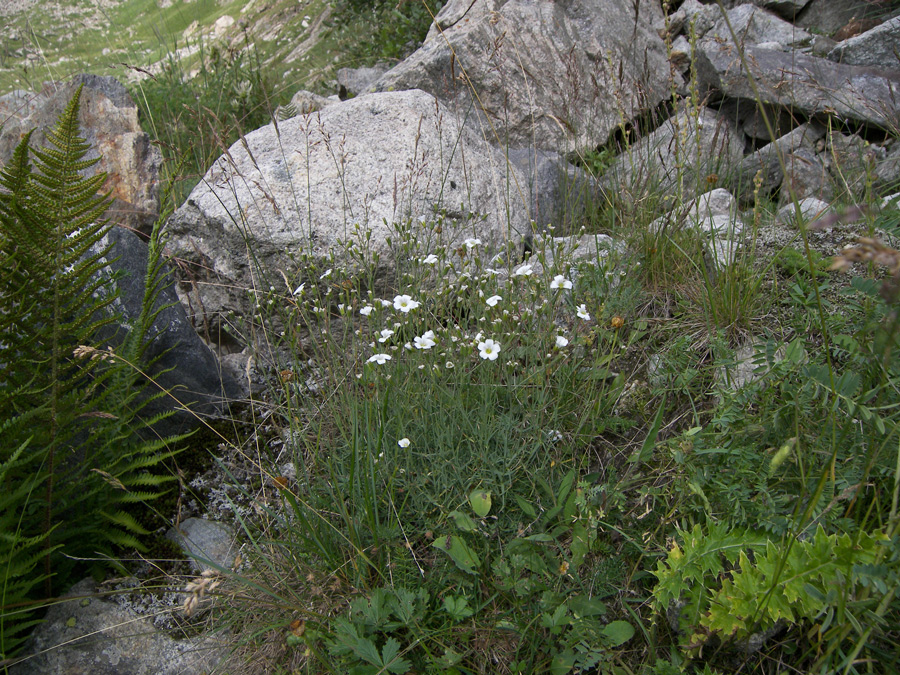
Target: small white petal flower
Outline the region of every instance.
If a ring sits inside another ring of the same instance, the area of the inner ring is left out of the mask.
[[[292,296],[296,296],[300,295],[303,291],[306,283],[302,283],[293,291]]]
[[[586,320],[590,320],[591,316],[587,310],[585,304],[580,304],[576,309],[576,313],[579,318]]]
[[[447,361],[445,364],[445,368],[450,369],[454,368],[454,363],[451,361]]]
[[[389,354],[379,353],[372,356],[368,359],[368,363],[375,363],[379,365],[382,365],[393,358]]]
[[[394,308],[404,313],[407,313],[417,308],[420,304],[418,301],[414,300],[408,295],[397,295],[394,299],[393,304]]]
[[[567,279],[562,275],[556,275],[552,281],[550,285],[552,289],[557,289],[561,288],[566,289],[571,289],[573,286],[572,282]]]
[[[479,238],[468,238],[464,240],[463,244],[470,250],[483,243]]]
[[[398,446],[402,448],[408,448],[410,445],[410,440],[405,437],[399,440],[398,441]]]
[[[438,262],[438,257],[434,254],[430,254],[421,260],[425,264],[432,265]]]
[[[516,269],[514,273],[515,276],[527,276],[533,274],[533,265],[525,264]]]
[[[479,354],[482,359],[491,360],[497,360],[501,345],[492,339],[488,339],[478,344]]]
[[[378,299],[377,301],[381,303],[382,307],[387,308],[392,307],[393,303],[390,301],[382,299]]]
[[[394,333],[394,331],[389,329],[383,329],[380,333],[380,337],[378,338],[378,342],[383,343],[387,341]]]
[[[330,268],[324,272],[319,278],[321,280],[326,278],[330,276],[332,272],[332,268]]]
[[[559,335],[555,338],[556,347],[561,348],[566,347],[569,343],[568,339],[563,336]]]
[[[360,314],[364,316],[369,316],[372,312],[374,308],[374,307],[370,305],[366,305],[366,306],[361,308],[360,310]]]
[[[436,344],[434,332],[430,330],[426,332],[426,333],[419,337],[414,337],[414,344],[416,349],[429,349]]]
[[[486,304],[492,307],[496,306],[502,299],[502,297],[498,295],[494,295],[485,300]]]

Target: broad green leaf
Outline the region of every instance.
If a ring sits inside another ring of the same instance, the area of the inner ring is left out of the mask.
[[[476,568],[480,566],[480,562],[475,552],[458,536],[450,535],[438,536],[432,544],[432,547],[445,552],[452,559],[459,569],[468,574],[476,574]]]
[[[604,627],[603,634],[607,639],[609,646],[617,647],[625,643],[633,637],[635,630],[631,624],[625,621],[618,620],[610,623]]]
[[[578,595],[571,598],[568,603],[571,611],[576,618],[584,618],[601,615],[605,614],[607,609],[605,604],[598,599],[582,595]]]
[[[469,501],[473,510],[480,518],[484,518],[489,514],[492,505],[491,494],[490,492],[482,490],[475,490],[469,494]]]
[[[447,515],[454,520],[454,522],[459,529],[464,532],[472,532],[476,530],[477,526],[470,516],[459,511],[452,511]]]

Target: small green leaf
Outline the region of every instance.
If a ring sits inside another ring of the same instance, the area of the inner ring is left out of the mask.
[[[483,490],[474,490],[469,496],[469,501],[474,512],[481,518],[486,517],[490,512],[492,504],[491,493]]]
[[[583,595],[573,596],[569,601],[569,607],[575,617],[580,619],[605,614],[607,609],[605,604],[597,598],[593,598]]]
[[[438,536],[432,544],[432,547],[445,552],[452,559],[459,569],[468,574],[476,574],[475,568],[480,567],[480,562],[475,552],[458,536],[450,535]]]
[[[464,596],[447,596],[443,598],[443,605],[446,612],[455,620],[460,621],[472,616],[474,612],[468,605],[468,599]]]
[[[453,519],[457,527],[464,532],[472,532],[477,529],[477,525],[468,515],[458,511],[453,511],[447,515]]]
[[[565,675],[571,671],[575,664],[575,653],[571,650],[567,650],[567,651],[556,654],[553,658],[550,665],[550,671],[551,675]]]
[[[519,507],[528,517],[533,518],[537,517],[536,511],[532,505],[516,494],[515,497],[516,501]]]
[[[618,620],[610,623],[603,628],[603,634],[607,639],[609,647],[617,647],[625,643],[633,637],[635,630],[631,624],[625,621]]]

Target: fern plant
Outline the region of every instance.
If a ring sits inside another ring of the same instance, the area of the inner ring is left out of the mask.
[[[103,218],[111,200],[100,192],[106,175],[84,176],[99,159],[85,159],[90,147],[78,134],[80,88],[47,136],[48,145],[41,149],[29,149],[30,133],[21,141],[8,165],[0,173],[0,420],[6,420],[0,456],[1,495],[0,548],[3,621],[0,625],[0,655],[8,656],[21,640],[20,634],[36,619],[33,613],[20,609],[32,601],[58,593],[70,579],[78,560],[112,554],[114,545],[142,549],[140,535],[147,534],[126,506],[159,497],[166,482],[175,479],[159,471],[159,464],[174,454],[174,439],[135,434],[137,424],[152,424],[156,419],[139,421],[138,413],[156,395],[146,396],[140,372],[151,325],[162,309],[157,303],[162,281],[158,224],[153,234],[142,312],[122,336],[117,335],[116,280],[108,268],[112,247],[107,236],[112,225]]]

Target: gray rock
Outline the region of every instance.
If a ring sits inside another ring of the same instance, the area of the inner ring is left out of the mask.
[[[735,216],[737,212],[737,203],[733,195],[727,190],[723,188],[717,188],[701,195],[693,200],[687,205],[687,209],[697,221],[716,216]]]
[[[816,198],[806,198],[799,201],[799,217],[803,222],[808,223],[818,218],[828,212],[830,208],[829,204]],[[776,222],[782,224],[796,224],[798,219],[798,213],[795,205],[792,203],[784,206],[779,209],[776,214]]]
[[[746,136],[757,141],[769,141],[782,137],[797,126],[798,122],[788,109],[779,106],[760,104],[745,99],[733,100],[729,99],[723,102],[719,110],[722,115],[728,119],[735,121],[736,125]],[[768,130],[771,125],[772,133]]]
[[[436,17],[442,29],[433,28],[420,49],[381,78],[375,88],[380,91],[420,88],[447,102],[459,118],[477,117],[482,132],[500,145],[531,146],[554,151],[579,150],[603,144],[623,119],[632,120],[667,98],[670,92],[670,73],[663,42],[651,27],[663,16],[656,0],[572,0],[562,3],[510,0],[451,0]]]
[[[337,102],[327,98],[313,93],[306,90],[299,90],[291,99],[289,106],[285,107],[292,114],[283,116],[285,118],[300,115],[307,115],[318,111]]]
[[[892,192],[900,188],[900,142],[894,141],[892,145],[888,147],[883,158],[876,162],[874,186],[881,192]]]
[[[221,374],[216,357],[195,332],[176,294],[174,280],[167,268],[163,288],[154,307],[162,309],[151,329],[145,358],[150,364],[148,374],[159,386],[171,392],[172,396],[152,400],[141,412],[142,417],[149,418],[164,411],[175,410],[175,415],[154,424],[154,430],[165,436],[198,426],[198,417],[217,416],[222,412],[226,401],[237,397],[241,392],[234,380]],[[143,300],[148,261],[148,246],[135,234],[122,228],[113,228],[101,245],[112,244],[109,269],[116,277],[119,297],[112,309],[121,315],[121,322],[103,330],[100,337],[109,344],[119,345],[125,332],[132,330],[139,317]],[[151,384],[148,391],[155,394],[158,390]]]
[[[598,234],[589,234],[577,236],[555,237],[545,234],[538,234],[534,236],[533,249],[542,253],[541,257],[533,256],[529,262],[534,266],[536,274],[544,274],[548,270],[554,269],[556,263],[557,255],[561,253],[561,259],[572,264],[573,268],[568,271],[568,278],[574,281],[578,277],[574,265],[579,262],[594,264],[602,262],[607,259],[611,252],[623,252],[624,248],[608,235]]]
[[[739,165],[743,155],[743,141],[731,122],[719,116],[710,108],[703,108],[698,111],[680,111],[647,137],[641,139],[626,152],[619,156],[600,181],[607,193],[618,193],[636,199],[650,190],[670,196],[673,206],[678,197],[689,198],[708,189],[708,185],[725,179]]]
[[[900,66],[900,15],[876,27],[857,36],[845,40],[837,45],[828,55],[829,59],[846,65],[867,66],[879,68],[897,70]]]
[[[209,340],[243,343],[243,337],[229,333],[227,312],[251,318],[256,302],[248,293],[253,289],[286,288],[282,271],[295,283],[299,254],[323,260],[323,267],[356,269],[359,255],[377,261],[384,285],[389,284],[395,253],[388,239],[400,245],[393,224],[410,224],[409,238],[415,248],[429,237],[443,246],[459,246],[466,237],[479,237],[491,255],[521,242],[531,231],[525,176],[508,163],[504,155],[468,127],[461,126],[453,114],[421,90],[364,95],[326,108],[313,116],[299,116],[280,123],[278,135],[271,124],[251,133],[219,159],[168,223],[168,248],[187,268],[181,294],[197,327],[210,326]],[[438,209],[444,220],[439,232],[428,225]]]
[[[782,204],[811,197],[828,201],[833,200],[835,188],[830,172],[831,162],[827,154],[817,154],[808,148],[800,147],[785,156],[785,176],[780,193],[780,200]]]
[[[525,177],[532,217],[538,231],[550,224],[564,233],[574,230],[583,222],[586,208],[598,198],[596,183],[587,172],[571,164],[557,152],[537,150],[533,148],[510,148],[507,152],[508,160],[520,170]]]
[[[753,0],[754,4],[764,8],[788,20],[794,19],[799,12],[808,4],[810,0]]]
[[[91,578],[74,585],[59,603],[51,605],[43,623],[37,627],[25,648],[26,660],[10,668],[11,675],[74,675],[79,674],[104,675],[177,675],[211,672],[228,653],[228,647],[209,635],[177,641],[155,628],[150,617],[143,617],[114,601],[97,596],[98,586]]]
[[[776,43],[783,48],[804,46],[811,43],[812,37],[809,33],[765,10],[749,4],[742,4],[727,12],[727,21],[722,17],[704,36],[700,45],[701,49],[705,49],[711,44],[727,45],[743,47],[765,43]],[[733,42],[732,29],[737,39],[737,43]]]
[[[115,201],[107,215],[116,223],[137,230],[149,231],[158,214],[159,169],[162,161],[161,152],[150,143],[150,137],[141,130],[138,120],[138,110],[124,86],[113,78],[79,74],[67,83],[49,82],[37,93],[16,91],[0,98],[0,119],[3,123],[0,133],[0,165],[5,164],[23,135],[32,129],[37,129],[31,140],[32,147],[40,147],[45,141],[45,128],[52,128],[80,85],[84,85],[81,97],[79,121],[82,135],[92,147],[85,159],[101,157],[99,164],[87,170],[92,174],[97,171],[107,172],[108,178],[105,189],[110,190]]]
[[[807,5],[796,17],[796,24],[803,28],[830,35],[844,28],[853,20],[866,20],[875,19],[891,9],[893,0],[810,0]]]
[[[791,107],[809,116],[828,114],[890,129],[900,114],[900,73],[890,73],[862,67],[840,65],[827,60],[803,54],[780,52],[749,47],[744,52],[749,71],[748,78],[737,50],[730,45],[704,40],[697,68],[698,81],[704,91],[715,92],[728,97]],[[751,77],[757,87],[751,86]]]
[[[755,182],[757,173],[761,171],[761,181],[758,194],[764,197],[774,194],[781,186],[784,179],[783,163],[790,154],[802,147],[814,151],[814,144],[824,136],[825,130],[819,124],[811,123],[801,125],[789,133],[743,158],[736,172],[731,176],[730,184],[734,193],[738,195],[742,204],[752,204],[756,189]]]
[[[344,68],[338,69],[336,76],[338,84],[343,87],[350,94],[355,96],[367,92],[391,67],[386,64],[376,64],[375,66],[352,69],[353,68]]]
[[[690,61],[692,52],[692,48],[689,41],[683,36],[678,36],[672,43],[669,59],[671,63],[675,66],[682,75],[686,73],[690,67]]]
[[[855,198],[862,197],[871,179],[875,178],[875,172],[878,161],[884,158],[886,153],[882,148],[868,143],[857,135],[846,135],[833,130],[828,136],[825,150],[830,163],[830,172],[835,186],[839,191],[844,192]]]
[[[177,528],[171,528],[165,536],[179,545],[191,559],[192,565],[197,571],[212,569],[219,571],[232,568],[238,550],[233,529],[224,523],[198,518],[189,518],[181,522]]]

